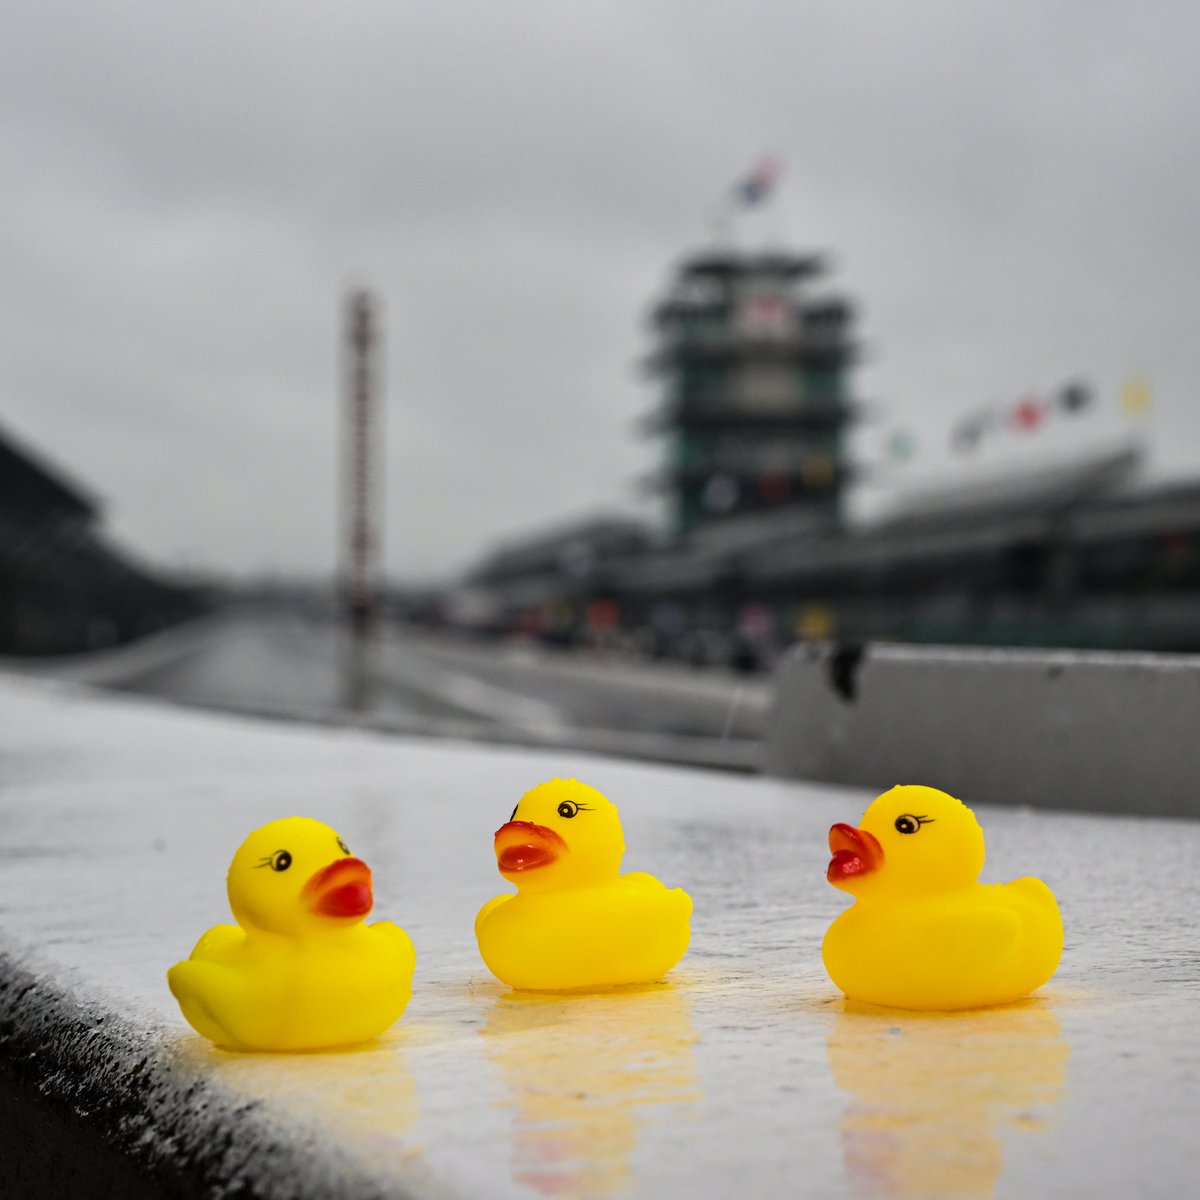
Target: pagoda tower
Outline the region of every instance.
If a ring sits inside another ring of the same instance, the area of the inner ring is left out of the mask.
[[[776,251],[751,253],[721,249],[698,253],[682,262],[664,299],[652,311],[658,345],[648,360],[648,369],[662,381],[663,401],[648,423],[649,431],[665,437],[665,464],[653,483],[669,496],[677,535],[715,521],[788,507],[832,524],[840,520],[847,474],[845,432],[856,413],[847,396],[847,374],[856,353],[849,333],[854,312],[845,300],[813,295],[810,285],[825,272],[821,258]]]

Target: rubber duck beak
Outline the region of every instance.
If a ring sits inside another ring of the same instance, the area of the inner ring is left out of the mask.
[[[352,857],[339,859],[314,873],[305,884],[301,893],[302,900],[313,913],[338,918],[361,918],[366,916],[373,906],[372,879],[370,868],[361,860]]]
[[[884,851],[878,840],[869,832],[844,823],[839,823],[832,826],[829,833],[829,844],[832,856],[827,872],[827,880],[836,886],[843,882],[869,874],[879,869],[884,863]]]
[[[505,874],[515,874],[550,865],[569,850],[567,844],[558,833],[547,827],[524,821],[510,821],[497,830],[495,836],[495,850],[500,871]]]

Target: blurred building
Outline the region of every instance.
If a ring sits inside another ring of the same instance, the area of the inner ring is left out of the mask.
[[[644,523],[627,517],[601,515],[563,524],[503,543],[470,572],[463,586],[451,600],[450,623],[486,632],[524,631],[549,641],[572,642],[582,638],[591,616],[607,627],[619,626],[621,618],[611,610],[613,572],[622,565],[643,561],[651,547],[650,530]]]
[[[193,593],[153,577],[107,543],[99,529],[99,504],[54,468],[0,430],[0,654],[72,653],[118,643],[163,627],[198,612],[199,604]]]
[[[844,431],[854,413],[848,401],[847,372],[854,350],[848,333],[853,311],[844,300],[815,294],[812,283],[824,272],[820,258],[780,252],[749,254],[720,249],[693,255],[681,263],[667,294],[652,313],[658,344],[647,365],[662,381],[662,402],[646,424],[649,431],[664,438],[665,462],[652,484],[669,496],[676,532],[683,535],[698,527],[735,516],[792,506],[837,521],[847,474]]]
[[[603,523],[565,527],[502,547],[471,575],[472,594],[497,631],[553,629],[555,642],[594,639],[596,615],[612,639],[660,656],[762,667],[793,641],[828,639],[1200,651],[1200,481],[1147,484],[1137,448],[1098,450],[1051,466],[910,496],[883,519],[856,525],[843,520],[843,494],[853,472],[845,454],[845,433],[857,414],[846,380],[854,355],[850,305],[810,291],[820,272],[819,259],[787,254],[741,254],[727,250],[686,259],[652,315],[657,344],[649,362],[665,393],[648,427],[664,440],[665,464],[653,482],[669,501],[673,529],[665,541],[631,525],[614,539]]]
[[[538,632],[545,613],[570,613],[568,627],[580,636],[590,603],[611,605],[621,631],[639,648],[691,661],[767,665],[782,647],[797,639],[888,640],[924,643],[1055,646],[1200,652],[1200,481],[1144,485],[1137,482],[1138,453],[1127,449],[1009,480],[1006,486],[934,492],[872,524],[848,527],[817,520],[800,505],[709,525],[667,546],[595,559],[588,574],[569,575],[545,564],[536,576],[521,576],[514,558],[503,586],[504,607],[492,610],[498,629]]]
[[[798,519],[727,530],[724,539],[692,540],[648,564],[616,572],[612,585],[630,622],[648,621],[665,595],[683,606],[702,627],[744,637],[747,612],[763,632],[764,650],[798,639],[889,640],[929,643],[1060,646],[1200,651],[1200,481],[1147,486],[1139,481],[1140,453],[1127,448],[980,486],[930,493],[872,524],[848,528],[821,527]]]

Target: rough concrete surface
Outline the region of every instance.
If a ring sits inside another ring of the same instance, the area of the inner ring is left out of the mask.
[[[872,645],[865,647],[797,647],[780,666],[767,736],[765,770],[779,776],[870,786],[879,778],[928,783],[982,803],[1025,804],[1043,808],[1200,818],[1200,656]]]
[[[33,680],[0,678],[0,1095],[32,1096],[25,1125],[103,1168],[124,1171],[163,1194],[190,1196],[638,1197],[1183,1196],[1195,1191],[1195,1115],[1200,1097],[1200,946],[1198,940],[1200,824],[980,808],[989,843],[988,880],[1037,873],[1057,891],[1068,940],[1059,976],[1032,1001],[988,1012],[950,1016],[855,1010],[832,989],[819,960],[820,936],[846,900],[824,882],[828,825],[859,818],[871,792],[631,764],[564,753],[465,746],[269,724],[171,709]],[[252,826],[294,812],[329,820],[376,872],[377,914],[403,923],[418,947],[413,1003],[396,1027],[372,1046],[333,1054],[237,1055],[212,1048],[184,1024],[163,978],[207,926],[228,919],[223,876],[232,850]],[[505,887],[496,872],[490,837],[528,786],[563,773],[587,779],[620,803],[629,847],[625,868],[650,870],[695,896],[692,950],[663,985],[593,996],[519,996],[490,978],[479,959],[471,928],[478,905]],[[59,1171],[44,1194],[63,1194],[64,1158],[20,1143],[5,1158]]]

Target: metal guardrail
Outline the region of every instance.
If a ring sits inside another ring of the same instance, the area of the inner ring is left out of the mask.
[[[1200,656],[933,648],[869,645],[795,649],[779,668],[767,735],[765,766],[769,774],[879,788],[920,781],[978,803],[1193,818],[1200,815]]]

